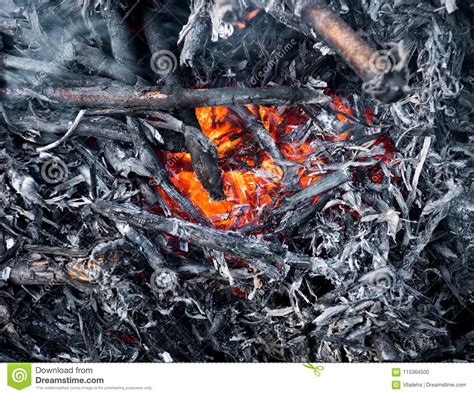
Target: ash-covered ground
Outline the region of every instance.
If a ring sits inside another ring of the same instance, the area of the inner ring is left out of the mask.
[[[214,0],[172,1],[0,0],[0,361],[108,362],[112,361],[273,362],[471,361],[473,357],[473,124],[473,4],[466,0],[334,0],[324,7],[325,17],[342,19],[352,30],[336,29],[354,49],[363,48],[370,58],[335,46],[324,20],[313,19],[324,1]]]

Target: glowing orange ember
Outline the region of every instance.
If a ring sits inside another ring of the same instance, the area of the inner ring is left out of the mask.
[[[262,10],[263,9],[257,8],[249,12],[240,20],[236,22],[234,26],[238,29],[241,30],[245,29],[247,27],[247,23],[245,22],[249,22],[259,14]]]
[[[299,126],[309,121],[303,111],[297,108],[287,108],[283,110],[261,106],[247,105],[247,109],[257,118],[275,141],[279,149],[289,163],[279,164],[267,153],[260,148],[250,132],[242,129],[239,124],[239,119],[227,107],[209,107],[196,109],[196,114],[202,131],[217,147],[220,166],[223,170],[224,191],[226,199],[222,201],[213,201],[196,176],[192,168],[191,157],[188,153],[173,153],[161,150],[160,156],[165,162],[170,179],[180,192],[199,208],[214,226],[221,229],[238,229],[248,224],[259,223],[260,218],[286,194],[286,184],[289,180],[285,180],[283,166],[291,165],[292,177],[299,177],[299,188],[307,187],[322,177],[318,167],[325,159],[310,157],[315,153],[314,136],[299,144],[290,134]],[[169,197],[162,193],[164,197],[177,214],[183,215]],[[338,97],[334,96],[334,106],[341,111],[345,111]],[[348,138],[340,134],[339,139]]]
[[[257,8],[253,10],[246,14],[245,19],[248,21],[252,20],[253,18],[259,14],[262,10],[261,8]]]

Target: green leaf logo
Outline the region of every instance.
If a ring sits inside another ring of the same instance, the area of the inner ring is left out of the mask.
[[[18,390],[21,390],[28,387],[32,384],[32,363],[7,363],[7,385]]]
[[[313,372],[316,377],[320,377],[321,375],[321,373],[324,369],[325,368],[321,365],[314,365],[310,363],[307,363],[303,365],[305,367],[313,370]]]

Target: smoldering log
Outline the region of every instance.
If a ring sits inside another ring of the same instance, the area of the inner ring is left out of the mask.
[[[213,200],[221,200],[225,199],[222,177],[222,172],[217,163],[218,156],[217,154],[217,150],[213,143],[201,133],[199,129],[188,127],[185,133],[185,145],[186,149],[191,155],[193,168],[198,178]],[[195,132],[190,131],[192,128]]]
[[[259,145],[264,151],[268,152],[277,163],[282,164],[287,161],[282,154],[279,149],[275,141],[265,128],[263,126],[247,108],[240,106],[231,107],[232,111],[236,113],[239,117],[240,122],[245,129],[250,130],[255,139]]]
[[[321,35],[328,44],[339,53],[363,80],[371,79],[375,70],[371,70],[368,63],[370,58],[374,55],[374,50],[343,21],[341,17],[331,10],[331,8],[327,1],[323,0],[312,0],[307,2],[301,12],[306,22],[310,24],[314,28],[317,33]]]
[[[183,138],[183,142],[182,151],[186,151],[190,153],[194,170],[198,178],[204,187],[209,193],[212,199],[217,200],[224,200],[225,196],[223,191],[222,172],[217,163],[218,156],[216,147],[198,128],[187,125],[181,121],[170,115],[160,112],[155,112],[150,114],[153,117],[162,119],[162,121],[151,120],[147,119],[147,123],[156,127],[172,130],[180,133]]]
[[[299,208],[303,207],[309,204],[311,199],[349,181],[350,175],[348,171],[344,170],[340,170],[332,173],[323,175],[322,178],[305,188],[291,196],[283,200],[283,202],[274,209],[271,217],[285,214],[294,210],[298,207]]]
[[[217,149],[213,142],[206,136],[202,132],[199,126],[194,109],[187,108],[179,111],[179,115],[183,118],[184,122],[181,129],[184,135],[185,145],[186,150],[191,154],[192,164],[197,177],[204,187],[209,193],[212,199],[217,201],[225,199],[224,189],[222,177],[222,171],[218,164],[218,154]]]
[[[307,88],[280,87],[268,88],[225,88],[203,89],[178,89],[173,93],[166,94],[156,90],[142,90],[138,91],[127,87],[109,85],[83,88],[46,88],[39,94],[52,104],[57,103],[63,105],[90,108],[103,108],[146,110],[171,110],[180,108],[218,106],[253,103],[263,105],[289,105],[307,103],[324,103],[329,99],[319,91]],[[28,88],[16,87],[12,88],[0,88],[0,92],[5,98],[10,100],[32,98],[32,93]]]
[[[91,286],[95,285],[88,279],[78,279],[73,277],[73,272],[69,273],[58,267],[49,267],[42,264],[35,266],[24,264],[19,264],[16,268],[7,266],[3,269],[5,274],[5,280],[0,279],[0,288],[9,282],[13,284],[27,286],[56,286],[70,284],[80,289],[84,289],[84,285]],[[202,262],[187,260],[179,260],[178,256],[176,262],[171,262],[170,268],[166,268],[151,255],[149,258],[157,264],[152,266],[156,273],[163,273],[179,275],[194,276],[198,275],[207,278],[218,278],[219,274],[213,266],[203,265]],[[144,255],[153,254],[156,247],[148,251],[148,246],[141,244],[144,240],[140,237],[134,240],[137,230],[130,227],[129,225],[122,223],[118,228],[119,232],[125,231],[126,234],[131,229],[129,236],[125,236],[130,243],[137,246]],[[12,315],[7,300],[0,298],[0,326],[8,321]],[[233,278],[244,280],[253,278],[254,274],[245,269],[231,269],[230,271]],[[54,254],[54,252],[47,252],[46,254]],[[159,282],[156,286],[160,287]]]

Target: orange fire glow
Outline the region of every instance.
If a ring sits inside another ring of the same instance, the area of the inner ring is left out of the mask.
[[[261,8],[255,8],[255,9],[247,13],[245,17],[246,20],[249,21],[251,20],[259,14],[262,10]]]
[[[161,150],[160,155],[166,164],[170,179],[180,192],[199,208],[215,227],[221,229],[238,229],[248,224],[259,223],[262,216],[284,196],[288,194],[285,188],[284,169],[270,155],[261,149],[249,131],[241,129],[237,118],[227,107],[208,107],[195,109],[202,132],[216,145],[218,152],[219,164],[223,171],[224,191],[226,199],[222,201],[213,201],[196,176],[192,168],[191,157],[188,153],[173,153]],[[310,143],[315,140],[307,139],[304,143],[290,142],[289,138],[296,127],[307,122],[307,118],[303,111],[297,108],[287,108],[283,110],[263,106],[247,105],[247,109],[258,119],[276,142],[281,152],[291,165],[294,172],[299,178],[300,189],[309,186],[321,177],[317,165],[324,162],[323,158],[310,158],[317,148]],[[334,107],[343,112],[353,110],[344,106],[337,96],[333,96]],[[160,191],[171,207],[177,207],[174,202]],[[348,137],[345,132],[337,137],[341,139]],[[175,214],[181,214],[177,208]]]
[[[263,9],[257,8],[249,12],[240,20],[236,22],[234,26],[238,29],[241,30],[246,29],[247,25],[246,21],[247,22],[249,22],[259,14],[262,10]]]

